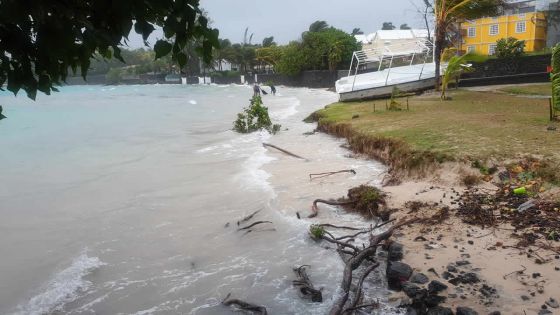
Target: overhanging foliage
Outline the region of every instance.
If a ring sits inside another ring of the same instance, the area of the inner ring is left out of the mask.
[[[90,66],[90,59],[97,54],[106,59],[115,58],[124,62],[119,45],[125,44],[132,29],[143,37],[145,43],[156,27],[162,27],[165,38],[157,41],[154,47],[156,58],[171,54],[174,61],[182,67],[187,61],[187,56],[183,51],[188,43],[195,43],[197,51],[207,63],[211,61],[212,47],[218,47],[218,30],[209,27],[207,18],[201,13],[198,0],[76,0],[54,1],[18,0],[1,0],[0,5],[0,86],[7,82],[7,89],[16,94],[21,89],[25,90],[28,97],[35,99],[38,90],[48,94],[66,79],[71,69],[75,73],[79,70],[85,80]]]

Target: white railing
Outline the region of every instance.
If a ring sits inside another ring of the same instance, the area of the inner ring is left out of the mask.
[[[354,71],[353,78],[352,91],[354,91],[357,73],[361,65],[379,62],[378,71],[381,71],[385,59],[390,57],[389,67],[385,81],[385,85],[388,85],[390,72],[395,57],[402,57],[411,56],[409,66],[412,66],[417,55],[423,55],[423,65],[419,77],[420,80],[421,78],[425,63],[430,56],[429,52],[433,51],[433,44],[427,39],[419,39],[385,46],[381,48],[372,48],[354,52],[352,58],[350,67],[348,73],[348,77],[350,77]]]

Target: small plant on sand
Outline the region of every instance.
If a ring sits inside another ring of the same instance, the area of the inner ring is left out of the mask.
[[[395,86],[392,91],[389,105],[387,109],[387,110],[394,111],[400,111],[402,110],[401,105],[397,100],[397,98],[401,96],[401,91]]]
[[[314,224],[309,227],[309,231],[310,235],[314,240],[318,240],[322,238],[325,232],[325,231],[323,227],[319,225]]]
[[[268,111],[267,107],[263,106],[262,100],[260,96],[255,96],[251,99],[251,103],[250,107],[244,109],[242,113],[238,113],[237,119],[234,123],[234,131],[241,133],[249,133],[260,130],[264,129],[273,134],[277,133],[280,129],[281,126],[278,124],[272,124]]]

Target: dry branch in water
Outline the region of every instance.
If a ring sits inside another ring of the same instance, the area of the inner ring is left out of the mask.
[[[290,156],[300,159],[307,160],[307,161],[309,160],[305,158],[295,154],[291,152],[284,149],[278,147],[274,145],[266,143],[263,143],[263,146],[266,147],[271,147],[276,149]]]
[[[356,173],[356,171],[352,169],[346,169],[348,170],[344,170],[329,172],[319,173],[309,174],[310,180],[330,176],[335,174],[344,173],[351,173],[355,175]]]
[[[357,201],[343,201],[345,202],[330,201],[321,199],[317,199],[313,202],[312,209],[311,207],[312,214],[309,215],[308,218],[312,218],[317,216],[318,214],[318,209],[317,205],[318,203],[322,203],[330,205],[348,205],[353,204]]]
[[[342,295],[335,301],[329,313],[331,315],[339,315],[354,309],[359,302],[361,293],[361,285],[369,273],[375,269],[379,264],[374,260],[377,249],[381,242],[388,239],[393,233],[397,229],[405,225],[409,225],[420,220],[415,218],[410,220],[404,221],[396,224],[380,234],[371,234],[368,246],[362,249],[358,249],[353,256],[348,259],[345,263],[345,267],[341,284]],[[356,291],[354,300],[348,308],[346,308],[350,294],[350,290],[352,285],[353,276],[353,272],[361,266],[364,261],[373,261],[373,263],[367,267],[359,281],[360,292]]]
[[[248,226],[241,228],[238,229],[238,231],[245,230],[249,229],[255,226],[260,224],[264,224],[269,223],[267,224],[272,224],[272,222],[270,221],[259,221],[255,222]]]
[[[293,285],[299,288],[300,293],[305,297],[310,299],[314,302],[323,302],[322,294],[321,290],[316,289],[313,285],[306,271],[306,267],[311,267],[308,265],[303,265],[293,269],[294,272],[299,279],[293,281]]]
[[[230,299],[231,294],[230,292],[222,302],[223,305],[228,306],[235,306],[240,309],[245,311],[249,311],[255,313],[255,314],[266,315],[268,314],[266,308],[263,306],[261,306],[249,303],[241,300],[235,299]]]
[[[259,213],[262,209],[260,209],[238,221],[237,220],[237,224],[238,226],[243,223],[250,221],[255,215]]]

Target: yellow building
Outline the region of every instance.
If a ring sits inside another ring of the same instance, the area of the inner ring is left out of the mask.
[[[462,40],[460,46],[460,50],[467,52],[474,52],[485,55],[492,55],[495,53],[496,43],[499,39],[511,37],[525,41],[525,52],[530,52],[543,50],[546,46],[547,40],[547,23],[545,13],[541,12],[529,12],[523,13],[503,15],[495,17],[489,17],[473,20],[468,20],[461,23],[461,34]]]

